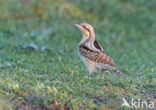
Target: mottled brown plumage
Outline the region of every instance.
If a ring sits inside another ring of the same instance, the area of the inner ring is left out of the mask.
[[[112,61],[112,57],[111,59],[107,54],[102,51],[98,51],[100,52],[89,49],[86,45],[85,47],[85,43],[81,44],[80,43],[79,50],[80,54],[82,55],[90,60],[94,61],[98,63],[108,64],[112,66],[114,66],[115,65],[113,59]]]
[[[107,70],[110,70],[116,73],[121,75],[125,75],[125,74],[121,72],[117,69],[114,67],[113,67],[115,64],[112,58],[107,55],[104,51],[100,44],[98,42],[95,37],[94,29],[93,28],[90,24],[84,23],[83,23],[79,25],[77,24],[74,25],[79,28],[81,30],[82,34],[82,39],[80,43],[79,42],[79,46],[78,48],[79,54],[82,60],[88,69],[90,73],[90,76],[93,72],[97,72],[99,71],[103,72]]]

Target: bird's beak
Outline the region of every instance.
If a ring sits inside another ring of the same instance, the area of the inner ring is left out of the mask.
[[[83,29],[83,27],[82,26],[78,24],[73,24],[82,31]]]

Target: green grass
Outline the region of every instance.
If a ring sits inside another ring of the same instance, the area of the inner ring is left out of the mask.
[[[156,29],[156,23],[155,6],[156,2],[153,0],[101,0],[97,1],[93,0],[38,0],[1,0],[0,3],[0,79],[0,96],[2,96],[4,100],[0,108],[4,108],[5,105],[13,106],[12,109],[26,109],[30,110],[49,109],[82,109],[116,109],[128,109],[126,108],[121,108],[122,98],[129,100],[133,99],[152,100],[156,100]],[[100,80],[101,74],[99,73],[89,80],[87,79],[88,73],[80,59],[77,53],[77,48],[78,44],[81,39],[81,33],[73,25],[74,23],[88,22],[93,25],[96,33],[97,39],[108,54],[113,58],[116,63],[116,67],[127,74],[126,78],[110,72],[106,73],[105,74],[104,80]]]

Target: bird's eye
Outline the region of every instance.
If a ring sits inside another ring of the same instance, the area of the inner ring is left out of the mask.
[[[91,33],[89,29],[84,25],[81,25],[84,29],[88,31],[89,37],[91,34]]]
[[[84,27],[84,28],[90,33],[90,30],[88,28]]]
[[[86,26],[82,25],[83,29],[84,27],[90,34],[90,31]]]

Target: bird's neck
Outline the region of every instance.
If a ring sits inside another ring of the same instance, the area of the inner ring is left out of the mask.
[[[94,42],[95,40],[95,36],[90,36],[82,35],[82,37],[81,42],[90,41],[90,42]]]
[[[93,44],[95,40],[95,39],[88,37],[90,38],[84,37],[83,36],[79,44],[79,45],[82,44],[87,44],[85,43]]]
[[[80,43],[83,43],[87,41],[88,39],[88,38],[84,36],[83,35]]]

